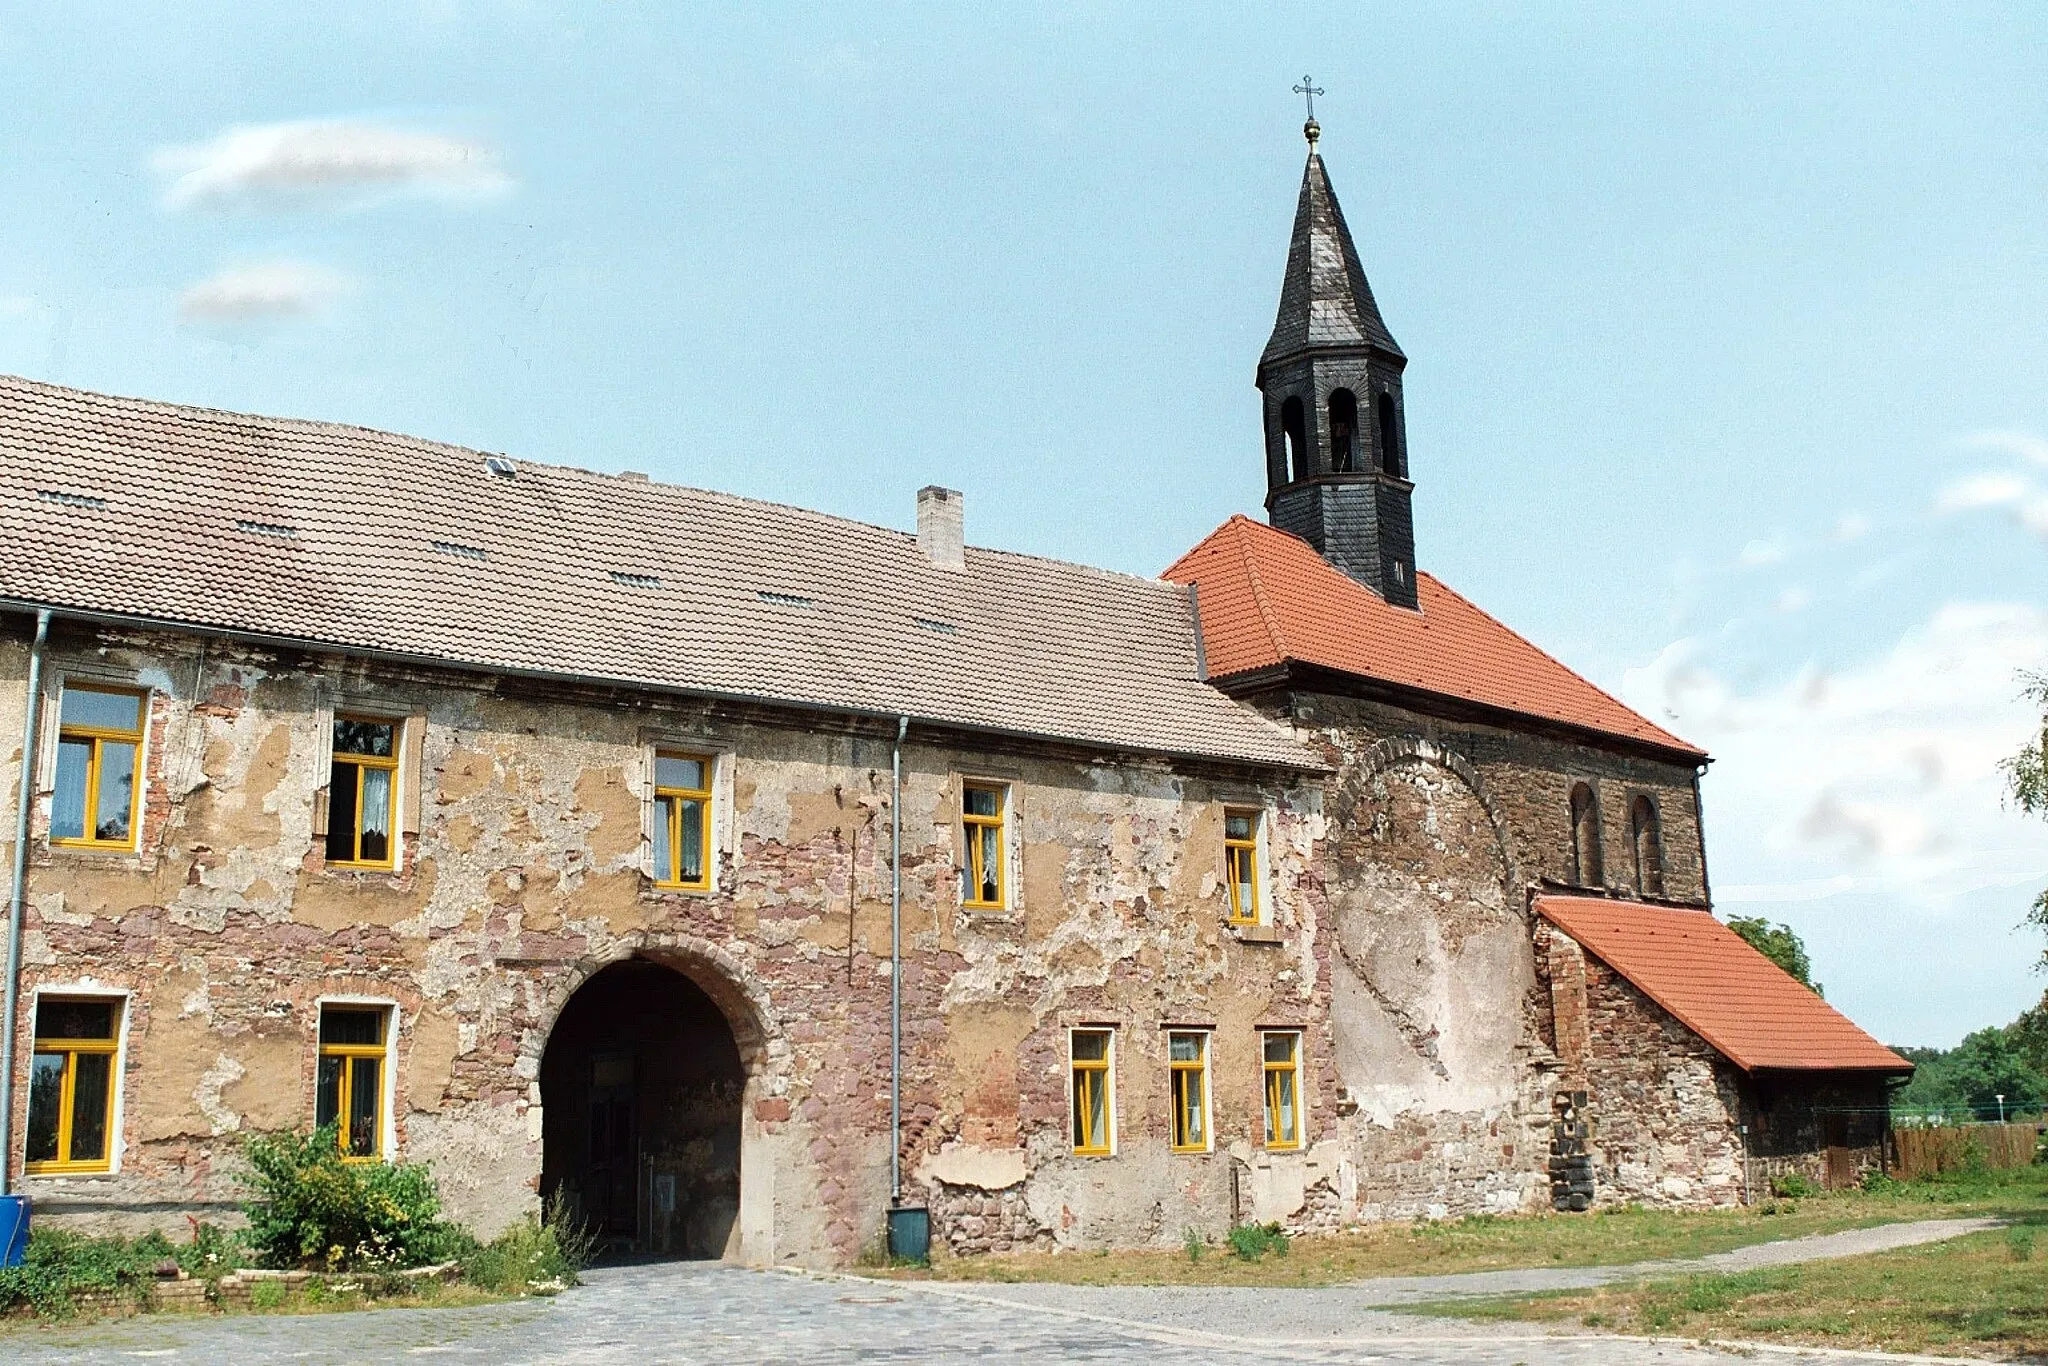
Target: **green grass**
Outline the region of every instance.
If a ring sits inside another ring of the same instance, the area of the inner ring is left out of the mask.
[[[1411,1311],[1494,1321],[1531,1321],[1617,1332],[1702,1339],[1743,1339],[1837,1347],[2028,1356],[2048,1353],[2048,1237],[2048,1167],[1934,1186],[1952,1196],[1946,1212],[1995,1214],[2014,1221],[2003,1229],[1910,1249],[1729,1275],[1701,1275],[1628,1283],[1595,1290],[1431,1305]]]
[[[1189,1230],[1194,1239],[1183,1247],[1118,1251],[1112,1254],[1031,1252],[958,1258],[940,1255],[930,1269],[894,1274],[957,1281],[1042,1281],[1081,1284],[1217,1284],[1317,1286],[1368,1278],[1549,1266],[1588,1266],[1695,1257],[1762,1242],[1910,1220],[1968,1216],[2028,1217],[2048,1213],[2048,1167],[2011,1172],[1767,1202],[1745,1209],[1687,1212],[1626,1208],[1583,1214],[1543,1214],[1374,1225],[1343,1233],[1295,1239],[1287,1256],[1203,1256],[1194,1249],[1230,1251],[1228,1230]],[[2047,1243],[2037,1267],[2048,1274]]]

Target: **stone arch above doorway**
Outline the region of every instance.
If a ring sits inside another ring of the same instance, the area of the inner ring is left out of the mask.
[[[523,1038],[521,1066],[540,1091],[541,1191],[621,1253],[766,1261],[773,1241],[772,1171],[761,1150],[760,1100],[787,1092],[792,1052],[757,981],[732,954],[692,936],[648,934],[621,941],[549,982],[542,1017],[548,1024]]]
[[[637,957],[663,964],[693,982],[722,1010],[750,1074],[750,1099],[784,1094],[794,1053],[773,1011],[769,995],[756,976],[738,957],[711,941],[686,934],[652,933],[620,937],[607,952],[580,959],[551,983],[540,1015],[547,1029],[533,1031],[522,1039],[520,1051],[526,1075],[536,1075],[552,1029],[566,1005],[590,978],[615,963]]]

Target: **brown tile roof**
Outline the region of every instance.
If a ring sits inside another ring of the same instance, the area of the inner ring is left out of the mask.
[[[1207,668],[1215,680],[1299,662],[1649,744],[1699,760],[1705,753],[1646,719],[1548,655],[1426,573],[1417,574],[1419,611],[1396,607],[1330,565],[1304,540],[1240,515],[1235,515],[1165,571],[1164,578],[1197,585]]]
[[[1182,587],[1029,556],[970,547],[964,572],[936,568],[906,533],[713,492],[521,461],[510,479],[487,473],[484,452],[343,425],[249,416],[90,393],[0,376],[0,598],[442,660],[472,668],[555,674],[872,713],[1121,750],[1316,768],[1289,734],[1200,681],[1191,615]]]
[[[1910,1071],[1913,1067],[1743,940],[1710,913],[1589,897],[1539,896],[1535,910],[1624,977],[1691,1030],[1743,1069]]]

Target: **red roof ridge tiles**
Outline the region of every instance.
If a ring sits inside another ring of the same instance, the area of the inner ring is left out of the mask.
[[[1556,895],[1536,897],[1535,911],[1621,975],[1682,1024],[1744,1070],[1801,1070],[1909,1072],[1912,1066],[1754,948],[1708,911],[1596,897]]]
[[[1205,653],[1216,680],[1299,663],[1642,743],[1701,762],[1706,752],[1657,725],[1546,653],[1428,573],[1417,573],[1419,609],[1399,608],[1337,570],[1300,538],[1237,513],[1163,571],[1165,579],[1199,585]]]

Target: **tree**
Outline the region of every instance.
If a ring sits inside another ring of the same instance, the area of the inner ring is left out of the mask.
[[[1981,1029],[1967,1036],[1952,1050],[1906,1049],[1900,1051],[1917,1066],[1912,1082],[1895,1097],[1895,1104],[1905,1109],[1966,1110],[1978,1118],[1990,1118],[1998,1114],[2001,1102],[2006,1116],[2032,1112],[2048,1101],[2048,1080],[2034,1066],[2016,1025]]]
[[[1825,995],[1822,985],[1812,980],[1810,960],[1802,940],[1788,925],[1781,923],[1774,926],[1764,917],[1734,917],[1727,922],[1730,929],[1779,967],[1819,995]]]
[[[2024,696],[2044,710],[2042,732],[2017,754],[2003,761],[2000,766],[2006,777],[2011,798],[2023,812],[2048,816],[2048,673],[2022,673]],[[2034,901],[2024,922],[2048,934],[2048,890],[2044,890]],[[2048,949],[2044,949],[2042,966],[2048,969]]]

